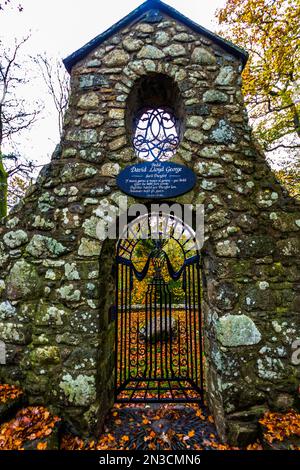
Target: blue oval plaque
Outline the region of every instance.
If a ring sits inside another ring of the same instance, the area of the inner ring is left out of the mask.
[[[125,168],[117,177],[117,185],[126,194],[139,198],[147,198],[156,199],[170,198],[181,195],[191,190],[194,186],[196,182],[196,176],[192,170],[182,165],[171,162],[145,162],[133,165]]]

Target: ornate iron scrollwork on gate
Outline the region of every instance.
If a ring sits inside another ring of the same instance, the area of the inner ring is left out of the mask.
[[[138,269],[132,260],[132,254],[140,240],[120,240],[117,255],[117,308],[116,331],[116,401],[121,402],[196,402],[202,400],[203,385],[202,342],[202,322],[200,304],[200,257],[198,252],[188,248],[187,240],[181,239],[181,248],[185,254],[183,264],[179,269],[175,269],[167,252],[169,240],[175,240],[175,234],[168,221],[169,236],[159,233],[158,237],[147,241],[149,252],[148,259]],[[148,279],[144,305],[132,305],[132,293],[134,284]],[[166,276],[173,281],[180,281],[184,292],[184,305],[174,305],[172,290]],[[183,232],[179,229],[179,240]]]

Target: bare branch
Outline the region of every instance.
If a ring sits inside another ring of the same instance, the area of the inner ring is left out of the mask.
[[[19,63],[18,58],[24,44],[29,40],[29,35],[21,40],[15,40],[13,46],[9,47],[5,46],[0,38],[0,171],[0,217],[6,215],[7,207],[7,194],[9,199],[11,194],[10,185],[16,186],[17,177],[19,184],[18,191],[20,195],[20,187],[25,188],[26,182],[31,175],[33,170],[32,162],[23,159],[19,156],[3,156],[2,152],[3,144],[7,139],[13,144],[13,137],[30,128],[32,124],[36,121],[41,111],[41,105],[37,102],[27,102],[22,96],[22,87],[28,83],[23,60]],[[14,183],[11,182],[15,178]]]
[[[299,144],[291,145],[287,145],[282,143],[270,148],[265,148],[265,151],[268,152],[272,152],[280,148],[288,149],[292,149],[297,150],[295,149],[300,149],[300,145]]]
[[[0,12],[4,10],[5,8],[6,7],[12,3],[15,3],[11,1],[13,0],[5,0],[0,3]],[[17,6],[16,4],[16,7],[20,13],[21,12],[23,11],[23,7],[19,2]]]
[[[64,115],[68,104],[69,90],[69,76],[60,60],[48,58],[45,52],[43,55],[39,54],[34,60],[38,65],[43,79],[47,88],[48,92],[51,97],[58,115],[58,119],[59,133],[62,134],[63,122]]]
[[[11,137],[14,134],[29,128],[36,120],[41,111],[41,107],[38,103],[34,103],[34,106],[19,98],[19,87],[28,83],[25,72],[18,62],[18,56],[23,46],[29,40],[29,35],[20,40],[15,40],[13,47],[6,47],[0,39],[0,154],[2,146],[4,140]]]

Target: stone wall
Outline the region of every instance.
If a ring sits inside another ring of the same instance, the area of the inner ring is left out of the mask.
[[[116,176],[124,166],[137,162],[131,143],[130,128],[125,121],[127,100],[139,78],[148,75],[163,74],[173,81],[181,93],[183,137],[174,160],[193,169],[197,175],[197,184],[193,191],[176,199],[177,203],[205,204],[207,242],[203,250],[203,310],[205,318],[206,396],[222,439],[240,443],[255,436],[257,417],[268,407],[279,409],[295,406],[300,376],[300,366],[292,363],[292,344],[300,335],[300,207],[279,185],[251,135],[241,93],[241,63],[218,45],[171,18],[164,17],[154,24],[142,19],[112,36],[75,66],[72,70],[70,104],[65,119],[63,137],[49,164],[43,168],[35,185],[30,188],[25,198],[2,223],[0,247],[0,340],[4,341],[7,353],[6,365],[0,366],[0,381],[21,384],[25,389],[31,403],[46,403],[62,415],[77,432],[94,433],[102,424],[104,415],[113,401],[114,324],[109,317],[109,307],[114,304],[114,244],[97,240],[96,225],[100,219],[105,219],[107,207],[118,212],[117,203],[121,194],[116,185]]]

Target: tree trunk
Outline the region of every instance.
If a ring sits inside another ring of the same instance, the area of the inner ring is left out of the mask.
[[[7,214],[7,200],[8,180],[8,176],[3,164],[2,152],[1,152],[3,137],[3,122],[2,105],[0,102],[0,219],[6,216]]]
[[[2,155],[0,151],[0,219],[7,215],[7,196],[8,180],[8,176],[5,170],[2,160]]]
[[[294,123],[295,131],[300,139],[300,119],[299,114],[297,108],[294,103],[293,108],[293,119]]]

